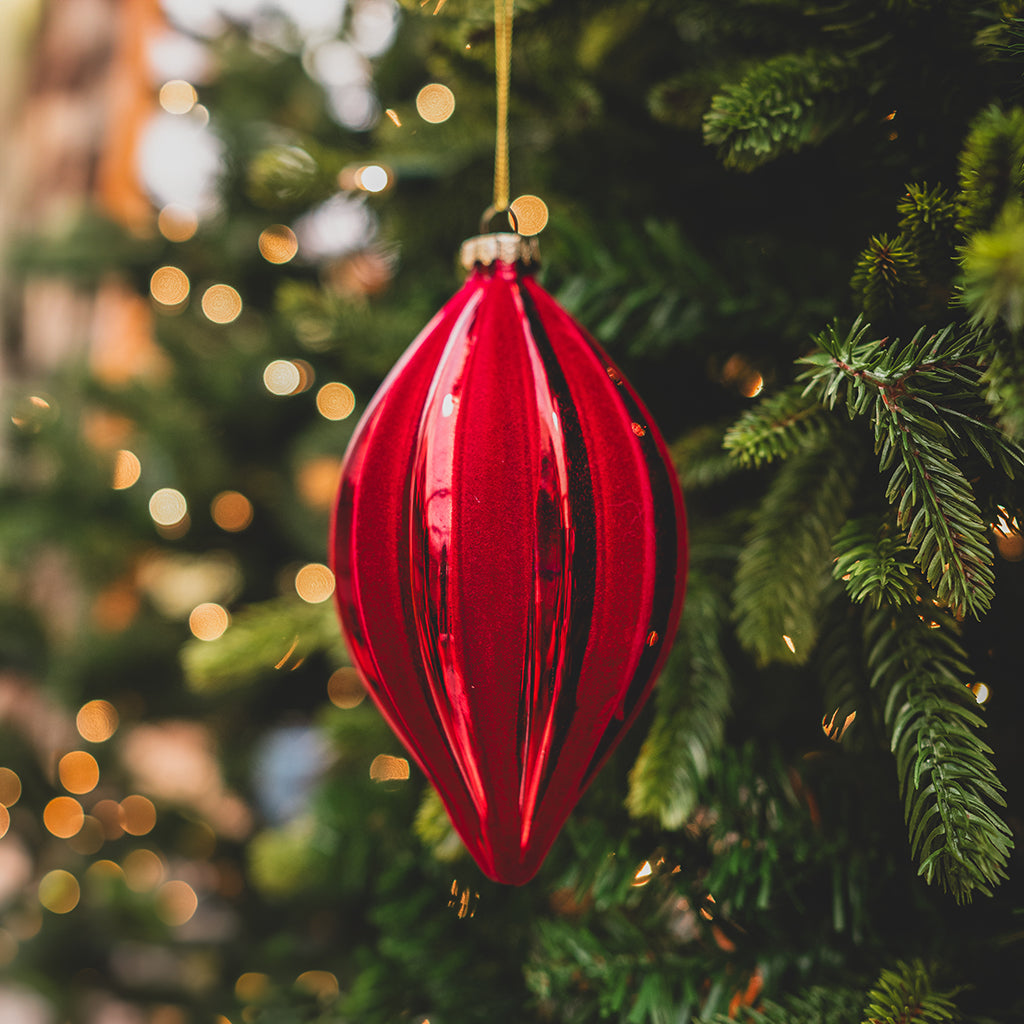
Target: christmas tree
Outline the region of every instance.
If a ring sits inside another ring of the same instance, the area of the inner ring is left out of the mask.
[[[355,422],[392,364],[459,283],[454,256],[490,202],[495,132],[495,9],[484,1],[11,0],[0,13],[0,112],[7,156],[0,171],[0,367],[4,408],[0,472],[0,1018],[13,1024],[254,1024],[519,1021],[1008,1022],[1024,1018],[1014,970],[1022,961],[1020,669],[1024,431],[1024,6],[1014,2],[654,0],[645,3],[520,0],[515,16],[509,120],[512,185],[521,232],[539,234],[543,282],[621,364],[667,436],[687,501],[691,561],[681,630],[652,700],[575,810],[535,879],[520,888],[490,882],[464,850],[438,799],[365,695],[335,621],[326,539],[341,460]]]

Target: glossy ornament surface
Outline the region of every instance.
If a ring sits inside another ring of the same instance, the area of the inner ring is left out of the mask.
[[[536,281],[530,272],[535,243],[515,235],[488,235],[465,243],[464,258],[475,265],[467,281],[413,342],[375,396],[356,429],[345,459],[331,539],[337,605],[352,655],[370,693],[396,734],[436,787],[460,836],[486,875],[502,883],[521,884],[533,877],[570,812],[646,699],[668,652],[681,609],[686,569],[686,531],[681,494],[664,443],[636,395],[603,350]]]

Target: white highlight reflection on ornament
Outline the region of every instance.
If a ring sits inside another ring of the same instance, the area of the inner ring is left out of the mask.
[[[376,224],[362,197],[354,197],[338,194],[298,220],[293,226],[299,241],[299,250],[303,257],[310,260],[317,260],[342,255],[364,247],[371,241],[375,233]]]
[[[442,416],[446,418],[450,417],[454,411],[455,407],[455,401],[453,395],[449,393],[445,395],[442,404]]]
[[[210,213],[218,204],[217,184],[224,166],[222,143],[207,128],[199,117],[185,116],[163,112],[153,117],[144,129],[136,157],[139,174],[144,186],[159,207],[174,203],[201,213]]]

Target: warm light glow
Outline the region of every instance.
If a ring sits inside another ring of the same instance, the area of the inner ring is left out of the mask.
[[[158,98],[161,107],[169,113],[174,114],[184,114],[189,112],[195,104],[198,97],[195,89],[189,82],[179,79],[166,82],[159,90]]]
[[[177,267],[165,266],[156,270],[151,277],[150,284],[151,295],[159,304],[170,307],[179,306],[187,299],[190,289],[190,283],[186,274]]]
[[[296,254],[298,250],[298,242],[297,237],[290,227],[280,224],[275,224],[264,229],[259,236],[258,243],[259,251],[265,260],[273,264],[284,264],[291,260]]]
[[[192,918],[198,907],[198,898],[193,888],[183,880],[171,880],[161,886],[158,893],[157,913],[166,924],[173,926],[179,926],[184,924]]]
[[[189,618],[189,627],[194,636],[198,639],[206,641],[213,641],[222,636],[230,624],[230,617],[227,611],[219,604],[208,602],[199,605],[191,611]]]
[[[298,976],[295,983],[297,987],[321,998],[327,998],[339,994],[339,985],[337,977],[333,973],[323,970],[307,970]]]
[[[527,236],[532,236],[540,233],[548,223],[549,213],[546,203],[538,196],[527,194],[515,199],[511,204],[511,210],[514,215],[518,233]]]
[[[341,460],[331,456],[319,456],[301,465],[296,475],[296,486],[299,494],[303,501],[312,508],[320,510],[328,510],[332,504],[338,487],[341,465]]]
[[[53,421],[57,416],[57,408],[53,401],[40,395],[30,395],[17,402],[14,411],[11,415],[11,422],[17,427],[28,433],[37,433],[48,423]]]
[[[154,804],[147,798],[141,795],[135,794],[125,797],[120,804],[120,825],[127,834],[138,836],[148,834],[156,824],[156,810]]]
[[[78,905],[81,894],[79,883],[73,875],[63,869],[57,869],[49,872],[39,881],[38,898],[43,907],[54,913],[63,914],[70,912]]]
[[[82,829],[73,837],[68,840],[68,844],[75,852],[85,856],[91,855],[99,851],[105,840],[105,831],[101,822],[94,815],[86,814],[84,818]]]
[[[6,806],[0,804],[0,838],[3,838],[8,832],[10,825],[10,814]]]
[[[327,566],[319,563],[311,563],[302,567],[296,575],[295,588],[301,599],[309,603],[319,603],[327,600],[333,595],[335,587],[335,579],[333,574]]]
[[[371,779],[378,782],[383,781],[404,780],[410,778],[410,769],[409,762],[405,759],[386,754],[381,754],[376,756],[371,764],[369,773]]]
[[[764,385],[764,380],[762,374],[754,372],[744,380],[740,388],[741,394],[748,398],[752,398],[757,396],[763,391]]]
[[[318,391],[316,400],[317,408],[321,415],[330,420],[340,420],[348,417],[355,409],[355,397],[351,388],[341,383],[334,382],[326,384]]]
[[[44,809],[43,816],[43,822],[48,831],[59,838],[69,838],[77,834],[82,827],[84,820],[84,812],[80,803],[71,797],[61,796],[51,799]]]
[[[171,488],[161,488],[152,495],[149,502],[149,511],[152,518],[157,525],[167,527],[175,526],[184,519],[188,511],[185,497],[178,490]]]
[[[366,692],[358,672],[354,668],[347,667],[337,669],[329,678],[327,686],[328,697],[333,704],[342,709],[349,710],[359,705],[365,698]]]
[[[416,98],[416,107],[421,118],[429,123],[435,124],[443,122],[450,118],[455,108],[455,97],[451,90],[445,85],[438,83],[432,83],[422,88]]]
[[[273,361],[266,366],[263,373],[263,381],[266,388],[273,394],[282,396],[296,393],[300,388],[302,381],[302,375],[297,365],[289,360],[278,359]]]
[[[385,110],[386,116],[394,123],[396,127],[402,127],[400,117],[394,109],[389,108]]]
[[[105,700],[91,700],[82,706],[76,716],[76,726],[81,736],[89,742],[103,742],[110,738],[117,729],[119,722],[118,712],[111,703]]]
[[[783,640],[788,649],[794,654],[796,650],[795,644],[791,637],[787,635],[783,634],[782,637]]]
[[[990,696],[990,688],[985,684],[977,681],[971,688],[976,700],[979,705],[985,704]]]
[[[117,863],[109,859],[102,859],[96,861],[90,865],[86,872],[87,877],[108,881],[123,881],[125,876],[122,867]]]
[[[58,773],[61,783],[69,792],[79,795],[91,792],[98,784],[100,775],[98,763],[92,755],[84,751],[72,751],[61,758],[58,767]]]
[[[126,855],[123,864],[126,882],[129,888],[136,892],[144,892],[156,889],[164,880],[166,872],[164,863],[160,856],[150,849],[139,848]]]
[[[5,767],[0,767],[0,806],[11,807],[18,801],[22,793],[22,786],[20,778],[12,769]]]
[[[242,1003],[257,1003],[267,993],[270,986],[270,979],[267,974],[256,972],[245,972],[238,977],[235,984],[235,995]]]
[[[201,304],[203,312],[210,321],[219,324],[226,324],[235,320],[240,314],[242,310],[242,302],[241,297],[237,290],[227,284],[216,284],[209,287],[204,293]]]
[[[360,168],[356,173],[355,178],[357,186],[364,191],[372,193],[378,193],[383,191],[390,185],[390,176],[388,170],[381,165],[371,164]]]
[[[100,823],[105,839],[110,840],[118,839],[123,835],[121,806],[113,799],[104,799],[97,802],[92,808],[92,816]]]
[[[171,203],[162,208],[159,214],[157,223],[159,232],[168,240],[174,242],[183,242],[192,238],[198,229],[199,219],[194,210],[179,204]]]
[[[217,495],[211,503],[211,516],[218,527],[229,532],[238,532],[247,528],[252,523],[254,512],[252,504],[246,496],[236,491],[224,491]]]
[[[111,485],[113,489],[119,490],[126,489],[132,486],[139,480],[141,473],[141,463],[139,459],[132,451],[123,449],[116,452]]]
[[[634,880],[632,884],[635,887],[640,887],[649,883],[653,875],[653,869],[650,861],[645,861],[637,870],[634,876]]]

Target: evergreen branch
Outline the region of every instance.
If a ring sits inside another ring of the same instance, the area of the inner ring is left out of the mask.
[[[723,740],[732,689],[731,674],[720,643],[728,616],[727,601],[712,579],[700,571],[691,571],[687,584],[687,598],[679,638],[655,694],[656,708],[655,718],[629,776],[629,792],[625,804],[633,817],[655,817],[665,829],[678,829],[689,820],[697,804],[699,783],[706,775]]]
[[[868,248],[861,254],[852,281],[854,293],[868,319],[881,320],[912,307],[920,300],[925,285],[919,259],[902,234],[893,239],[884,234],[871,238]]]
[[[1011,332],[1019,332],[1024,326],[1024,205],[1017,199],[1004,205],[991,231],[980,230],[971,235],[962,253],[961,302],[970,311],[974,324],[992,326],[1001,320]]]
[[[938,267],[951,258],[958,235],[957,226],[958,207],[954,195],[940,185],[930,189],[926,183],[906,185],[907,191],[896,207],[901,217],[898,224],[899,236],[922,264]]]
[[[936,992],[930,973],[921,961],[916,960],[909,964],[900,961],[894,970],[884,969],[868,996],[869,1001],[862,1024],[939,1024],[963,1019],[951,997],[952,992]]]
[[[739,640],[762,665],[776,660],[803,663],[811,653],[818,631],[819,607],[830,584],[831,538],[843,523],[857,483],[859,462],[837,446],[828,445],[792,456],[781,467],[759,509],[738,561],[733,599]]]
[[[290,670],[316,651],[328,651],[339,665],[349,664],[338,630],[332,601],[312,605],[297,598],[280,598],[250,606],[234,614],[231,624],[221,637],[213,641],[191,640],[182,647],[181,658],[187,684],[192,690],[202,693],[215,693],[251,684],[275,670]]]
[[[823,407],[817,402],[807,397],[798,384],[764,399],[741,416],[726,432],[722,445],[741,465],[756,466],[777,458],[785,458],[812,445],[818,445],[831,425]]]
[[[1005,433],[1018,442],[1024,441],[1024,351],[1017,336],[994,343],[994,351],[982,379],[987,388],[986,399]]]
[[[725,165],[748,171],[785,153],[819,142],[843,125],[835,99],[848,86],[851,76],[851,65],[835,55],[813,50],[803,54],[777,56],[755,66],[740,81],[728,85],[714,98],[704,120],[704,138],[706,143],[717,146]]]
[[[833,543],[837,556],[833,572],[834,577],[845,582],[848,595],[854,603],[869,602],[875,609],[885,605],[900,607],[913,603],[919,584],[919,577],[913,566],[913,549],[894,536],[888,524],[871,518],[850,520],[835,536]]]
[[[710,488],[740,471],[740,464],[723,451],[723,431],[721,426],[708,424],[692,430],[671,445],[670,454],[685,490],[689,493]]]
[[[440,797],[433,786],[426,786],[414,822],[414,830],[419,839],[432,850],[434,857],[443,862],[451,862],[462,858],[468,852],[458,834],[453,827]]]
[[[981,229],[988,229],[1008,201],[1020,198],[1024,192],[1024,111],[1017,107],[1005,112],[996,106],[991,106],[978,117],[972,127],[960,156],[959,174],[961,191],[959,203],[959,229],[966,234]]]
[[[893,468],[885,496],[896,507],[898,525],[907,532],[907,542],[917,549],[915,559],[942,602],[951,606],[957,615],[984,613],[993,598],[994,575],[987,531],[971,487],[955,456],[975,453],[1010,476],[1024,464],[1024,450],[984,417],[980,402],[979,336],[973,330],[958,334],[952,325],[929,337],[922,328],[908,343],[864,340],[868,328],[858,320],[843,341],[831,327],[817,338],[821,350],[801,360],[813,368],[804,375],[808,391],[830,408],[844,397],[851,418],[859,414],[871,418],[881,470]]]
[[[717,1014],[708,1024],[733,1024],[738,1021],[742,1024],[859,1024],[860,1012],[863,1006],[863,991],[851,988],[814,986],[798,994],[784,998],[781,1002],[765,1000],[757,1007],[741,1007],[736,1015]]]
[[[880,691],[885,701],[884,718],[895,760],[912,853],[919,864],[919,873],[930,884],[936,881],[960,903],[969,902],[975,890],[988,896],[1003,877],[1013,843],[1009,828],[990,807],[1004,805],[1001,786],[989,757],[992,749],[977,737],[975,730],[985,725],[968,685],[971,675],[964,652],[952,634],[952,624],[946,615],[929,622],[912,608],[895,614],[885,608],[867,620],[865,636],[872,687]]]

